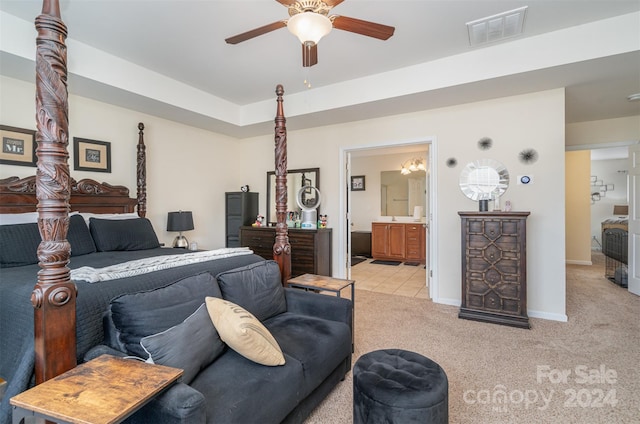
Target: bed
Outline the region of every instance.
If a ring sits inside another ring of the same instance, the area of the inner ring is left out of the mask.
[[[36,213],[35,221],[4,225],[3,250],[7,261],[0,270],[0,375],[7,383],[0,407],[0,424],[11,421],[10,398],[34,384],[38,384],[75,367],[89,349],[103,341],[102,316],[110,300],[117,295],[165,286],[184,277],[204,272],[216,273],[265,259],[250,252],[196,263],[93,283],[72,279],[73,273],[83,266],[98,268],[159,255],[188,255],[189,251],[161,248],[146,215],[146,157],[142,124],[138,124],[137,167],[137,198],[130,198],[128,188],[87,179],[76,181],[71,178],[68,165],[68,121],[66,53],[66,27],[61,19],[58,0],[43,0],[42,14],[36,18],[37,39],[36,72],[37,176],[24,178],[12,177],[0,181],[0,214]],[[289,279],[291,266],[291,248],[288,240],[286,222],[286,121],[282,108],[284,89],[278,84],[275,136],[276,201],[277,219],[274,258],[279,265],[283,282]]]

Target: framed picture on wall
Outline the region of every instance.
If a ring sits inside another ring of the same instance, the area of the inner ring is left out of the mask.
[[[365,191],[365,176],[363,175],[361,176],[352,176],[351,179],[351,191]]]
[[[74,137],[74,170],[101,172],[111,173],[111,157],[110,142],[92,140]]]
[[[35,130],[31,130],[1,125],[0,126],[0,139],[1,143],[0,158],[0,164],[36,167],[37,162],[36,151]]]

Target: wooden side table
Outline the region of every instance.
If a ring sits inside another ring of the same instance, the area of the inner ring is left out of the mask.
[[[326,291],[334,293],[339,297],[341,297],[341,292],[345,289],[351,287],[352,315],[352,352],[354,352],[355,311],[355,288],[354,290],[355,280],[341,279],[318,275],[312,274],[303,274],[287,281],[287,287],[301,288],[307,290],[322,291]]]
[[[22,420],[32,416],[60,423],[87,424],[108,424],[121,422],[169,387],[183,374],[183,370],[159,365],[150,364],[137,360],[120,358],[108,355],[103,355],[95,359],[80,365],[56,377],[34,387],[11,398],[10,402],[13,407],[13,424],[19,424]]]

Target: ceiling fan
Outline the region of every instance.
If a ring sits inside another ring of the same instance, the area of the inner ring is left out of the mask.
[[[287,26],[291,32],[296,35],[302,44],[303,67],[309,67],[317,64],[317,42],[334,28],[359,34],[383,40],[387,40],[394,34],[395,28],[390,26],[338,15],[327,16],[330,10],[345,0],[275,0],[279,3],[287,7],[290,18],[274,22],[225,39],[228,44],[236,44]]]

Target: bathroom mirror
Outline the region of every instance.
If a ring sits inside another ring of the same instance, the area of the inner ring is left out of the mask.
[[[490,200],[500,196],[507,190],[509,182],[509,175],[505,166],[501,163],[492,159],[480,159],[466,165],[460,176],[459,186],[463,193],[470,199],[475,201]]]
[[[393,171],[380,171],[381,203],[381,216],[413,216],[416,206],[421,207],[420,214],[423,217],[426,210],[426,171],[413,172],[404,176],[398,169]]]
[[[298,211],[302,210],[298,206],[296,200],[299,190],[303,187],[309,187],[302,192],[300,200],[308,205],[316,204],[320,200],[315,198],[320,192],[311,188],[314,187],[319,189],[319,183],[320,179],[319,172],[319,168],[307,168],[305,169],[293,169],[287,171],[287,211]],[[277,219],[275,198],[276,190],[276,180],[275,171],[269,171],[267,174],[267,209],[266,222],[270,225],[275,225]]]

